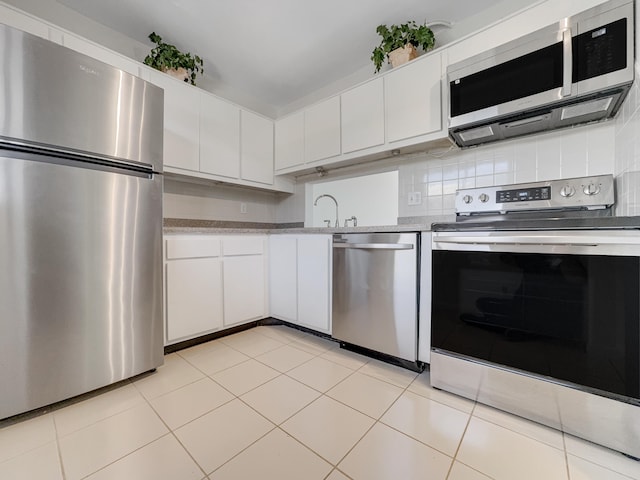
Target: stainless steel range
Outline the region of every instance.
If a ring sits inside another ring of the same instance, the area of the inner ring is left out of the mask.
[[[456,193],[457,223],[433,225],[433,279],[431,377],[432,385],[571,433],[635,457],[640,457],[640,218],[612,216],[615,183],[610,175],[535,183],[461,190]]]

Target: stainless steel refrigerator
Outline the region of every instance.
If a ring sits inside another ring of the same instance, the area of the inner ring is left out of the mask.
[[[125,379],[163,364],[162,284],[162,186],[163,90],[138,78],[46,40],[0,25],[0,262],[0,419],[28,411]]]

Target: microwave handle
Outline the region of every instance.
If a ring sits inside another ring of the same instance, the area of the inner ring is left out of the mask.
[[[572,77],[573,54],[572,53],[572,38],[571,29],[567,28],[562,32],[563,36],[563,84],[561,94],[564,97],[571,95]]]

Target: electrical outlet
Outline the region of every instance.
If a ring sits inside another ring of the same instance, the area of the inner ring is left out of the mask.
[[[247,204],[245,203],[241,203],[240,206],[240,213],[245,214],[247,213]]]
[[[408,194],[408,198],[407,205],[411,206],[414,205],[420,205],[422,202],[422,197],[421,192],[409,192]]]

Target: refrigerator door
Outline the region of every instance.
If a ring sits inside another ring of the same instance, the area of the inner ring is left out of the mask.
[[[155,368],[163,363],[162,282],[162,175],[140,173],[66,159],[0,150],[0,383],[3,392],[0,401],[0,419],[86,392]]]
[[[96,60],[51,42],[4,25],[0,26],[0,140],[36,145],[139,163],[150,164],[155,172],[162,172],[163,130],[163,90],[134,76]]]

